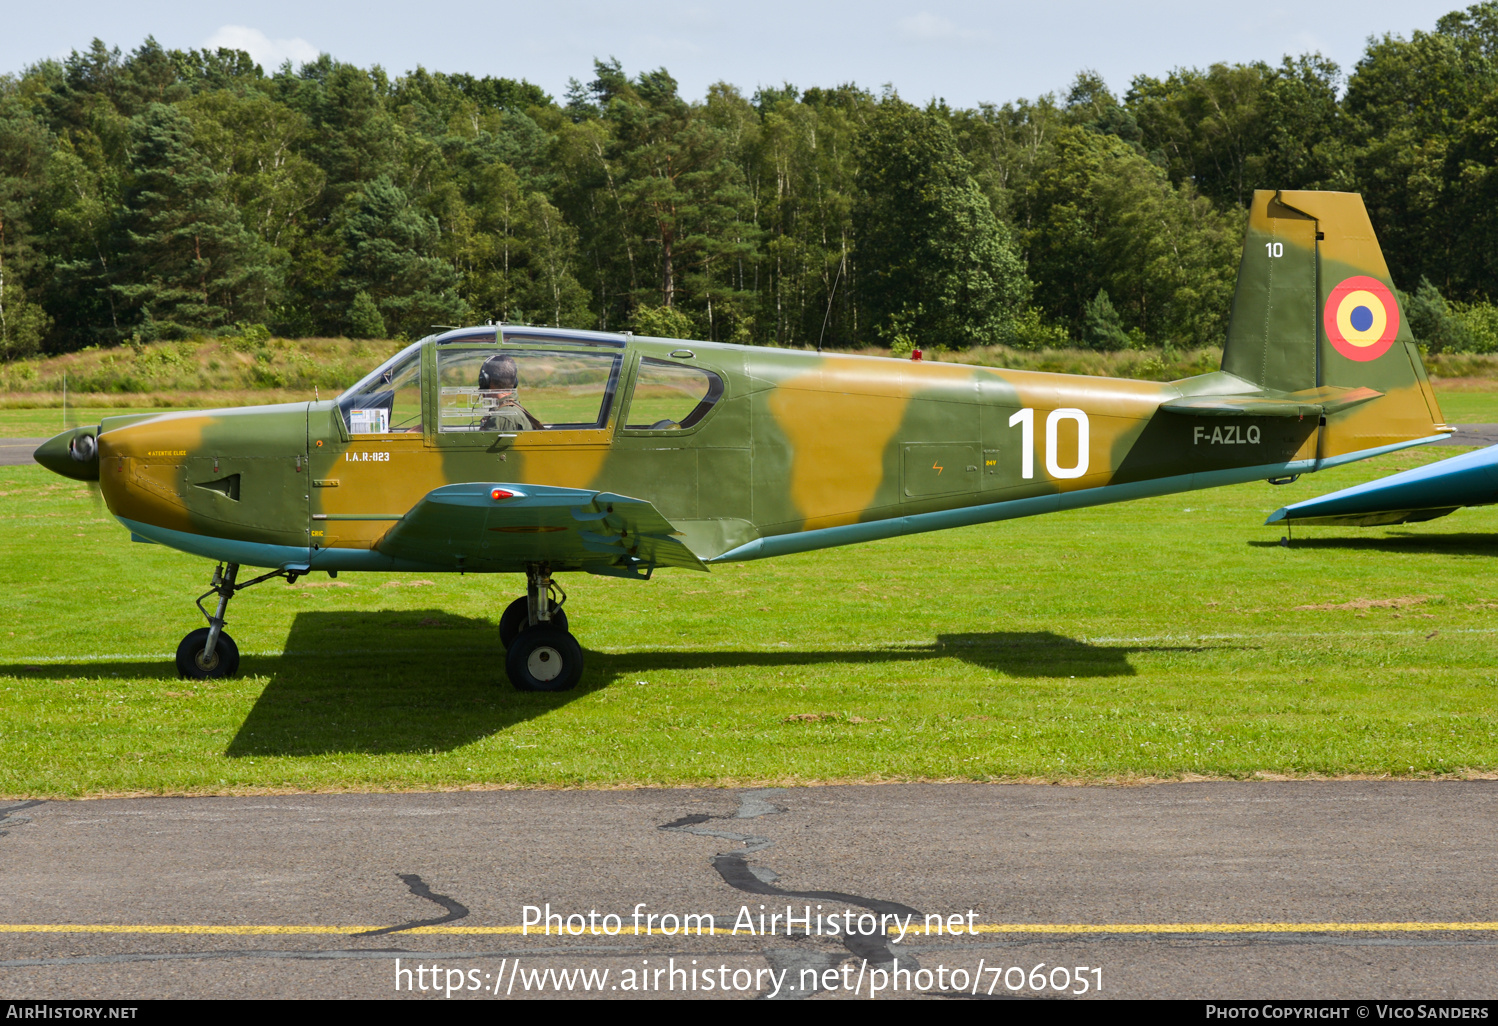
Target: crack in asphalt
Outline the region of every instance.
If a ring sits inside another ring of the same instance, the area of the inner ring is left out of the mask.
[[[31,817],[23,816],[12,816],[21,810],[38,806],[45,804],[44,800],[31,800],[19,804],[0,809],[0,836],[6,836],[8,832],[4,827],[9,826],[16,826],[32,822]]]
[[[715,854],[709,861],[725,883],[737,890],[758,895],[833,902],[865,908],[876,913],[924,917],[922,912],[902,903],[833,891],[794,891],[774,886],[779,875],[767,867],[750,864],[744,856],[767,850],[776,843],[768,837],[706,826],[707,822],[747,820],[787,811],[768,799],[785,792],[785,788],[770,788],[743,792],[739,796],[739,807],[732,816],[715,816],[704,813],[692,814],[662,825],[658,829],[741,842],[744,846],[740,851]],[[774,969],[795,970],[799,979],[801,969],[832,969],[846,957],[797,949],[765,949],[764,955]],[[875,966],[892,964],[896,959],[885,936],[839,933],[837,938],[851,954]],[[801,991],[781,990],[780,1000],[798,1000],[813,996],[821,987]],[[920,967],[914,955],[905,955],[903,960],[913,970]]]
[[[385,935],[421,927],[438,925],[454,921],[468,916],[471,912],[468,908],[450,897],[434,893],[418,874],[397,874],[415,896],[434,902],[447,910],[447,915],[438,918],[408,922],[403,924],[364,932],[351,935],[362,937]]]

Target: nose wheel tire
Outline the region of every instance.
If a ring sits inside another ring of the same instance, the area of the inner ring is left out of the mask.
[[[202,680],[229,677],[238,672],[239,654],[236,644],[229,635],[220,631],[213,653],[205,659],[203,654],[210,628],[203,627],[190,632],[180,643],[176,653],[176,664],[180,677],[187,679]]]
[[[520,633],[510,645],[506,655],[506,670],[513,687],[522,691],[560,692],[574,688],[581,677],[584,659],[579,644],[569,632],[546,625],[538,625]]]
[[[528,599],[523,595],[510,604],[503,613],[499,621],[499,634],[502,645],[507,649],[512,645],[518,635],[527,628],[528,612]],[[568,628],[567,616],[561,606],[552,601],[550,608],[550,619],[547,625],[565,632]]]

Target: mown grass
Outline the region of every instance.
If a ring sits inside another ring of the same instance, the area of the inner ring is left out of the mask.
[[[1435,382],[1435,388],[1442,413],[1448,424],[1498,423],[1498,379],[1447,379]]]
[[[155,413],[187,408],[179,405],[161,406],[157,405],[135,408],[118,406],[69,408],[66,417],[60,408],[41,409],[37,408],[0,408],[0,438],[45,438],[75,426],[96,424],[104,417],[132,413]]]
[[[205,684],[178,681],[170,658],[180,637],[201,622],[191,602],[205,587],[209,564],[156,546],[133,544],[80,487],[35,467],[0,468],[0,794],[14,796],[527,786],[608,786],[914,779],[1097,781],[1191,776],[1488,774],[1498,769],[1498,606],[1490,589],[1498,512],[1476,508],[1430,523],[1386,530],[1300,529],[1288,549],[1262,520],[1276,506],[1456,453],[1449,448],[1397,454],[1275,487],[1247,485],[689,573],[665,572],[647,584],[578,576],[568,579],[570,618],[590,661],[581,687],[565,695],[520,695],[506,684],[494,624],[519,581],[485,576],[350,575],[262,585],[235,598],[229,627],[244,654],[242,678]]]
[[[102,416],[270,404],[311,400],[318,394],[312,390],[280,389],[218,391],[177,391],[128,396],[93,393],[77,396],[70,394],[66,408],[54,396],[44,403],[23,395],[0,393],[0,437],[27,437],[39,434],[49,435],[65,428],[98,423]],[[332,398],[326,389],[320,393],[322,398]]]
[[[65,383],[73,402],[100,405],[198,405],[178,400],[180,396],[257,390],[340,391],[399,349],[402,342],[338,339],[218,338],[89,349],[51,357],[36,357],[0,363],[0,406],[61,406]],[[1221,349],[1127,351],[1107,353],[1076,349],[1026,351],[999,345],[950,351],[940,348],[926,352],[926,359],[1019,369],[1167,380],[1215,370],[1220,365]],[[841,351],[880,356],[891,356],[889,349],[871,347]]]
[[[177,392],[221,392],[294,389],[310,392],[314,389],[341,391],[398,350],[404,342],[338,339],[220,338],[96,348],[45,358],[32,358],[0,363],[0,393],[8,405],[61,405],[64,386],[73,395],[156,397]]]

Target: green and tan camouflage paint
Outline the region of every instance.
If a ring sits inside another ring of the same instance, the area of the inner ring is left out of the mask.
[[[1159,383],[707,343],[532,329],[466,329],[423,340],[422,378],[426,385],[422,432],[350,436],[334,401],[104,420],[96,465],[69,462],[66,433],[39,449],[37,460],[73,477],[97,473],[109,508],[134,529],[203,554],[221,555],[214,542],[245,543],[220,557],[255,563],[253,546],[267,546],[261,565],[519,572],[531,563],[609,573],[601,558],[564,543],[569,525],[515,512],[421,526],[429,547],[420,559],[379,562],[381,540],[433,490],[466,482],[559,488],[645,500],[670,522],[676,539],[703,561],[772,553],[753,543],[802,535],[806,548],[860,539],[856,526],[886,523],[886,535],[949,525],[934,514],[971,509],[970,522],[1306,470],[1431,438],[1445,429],[1407,326],[1385,354],[1367,363],[1343,358],[1325,340],[1321,313],[1332,286],[1353,274],[1392,284],[1360,197],[1348,193],[1259,192],[1253,202],[1222,372]],[[622,356],[622,370],[605,425],[597,429],[441,435],[437,432],[436,355],[443,346],[505,349],[543,346],[547,334]],[[644,357],[712,370],[725,382],[724,394],[703,421],[688,429],[632,430],[623,427],[639,362]],[[1185,402],[1188,397],[1225,397],[1216,413]],[[1277,415],[1243,414],[1245,398]],[[1079,434],[1086,423],[1085,472]]]

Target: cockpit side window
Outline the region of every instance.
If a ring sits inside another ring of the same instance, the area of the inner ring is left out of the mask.
[[[704,369],[651,358],[642,358],[637,374],[626,421],[626,429],[645,430],[686,429],[699,423],[723,394],[723,381],[717,374]]]
[[[422,432],[422,401],[420,375],[421,354],[419,341],[406,348],[340,396],[337,402],[350,434]]]
[[[437,354],[438,382],[438,430],[442,433],[479,432],[513,433],[531,430],[581,430],[605,427],[616,388],[621,358],[614,353],[488,347],[483,349],[439,348]]]

